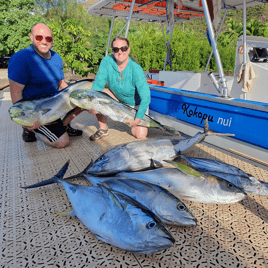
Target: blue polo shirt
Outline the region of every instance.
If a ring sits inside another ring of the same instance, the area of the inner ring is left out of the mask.
[[[51,50],[51,58],[49,59],[44,58],[37,54],[32,45],[27,48],[19,51],[12,56],[9,61],[8,74],[8,78],[20,84],[25,85],[23,92],[23,100],[28,100],[55,95],[59,92],[58,87],[59,82],[64,79],[63,67],[63,63],[61,58],[59,54]]]

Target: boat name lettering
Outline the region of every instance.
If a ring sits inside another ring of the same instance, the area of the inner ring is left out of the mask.
[[[188,118],[189,117],[194,117],[199,118],[201,119],[201,123],[200,121],[201,125],[205,119],[206,120],[208,117],[208,121],[213,122],[213,116],[211,115],[209,115],[205,113],[199,112],[196,106],[195,110],[189,109],[190,107],[190,105],[184,104],[182,105],[183,113],[184,114],[186,114]]]
[[[220,124],[221,125],[230,127],[231,126],[232,118],[228,119],[220,118],[219,116],[217,124]]]

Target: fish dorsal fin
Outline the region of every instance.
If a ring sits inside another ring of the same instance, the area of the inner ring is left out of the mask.
[[[102,182],[97,184],[97,186],[102,189],[103,194],[106,198],[107,202],[111,205],[111,207],[121,208],[121,209],[125,210],[124,206],[123,205],[120,201],[120,200],[112,190],[105,182]]]

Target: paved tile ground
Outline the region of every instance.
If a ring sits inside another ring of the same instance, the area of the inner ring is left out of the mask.
[[[247,199],[238,203],[228,205],[216,204],[207,204],[184,201],[198,220],[198,226],[188,228],[167,226],[176,240],[175,245],[171,248],[156,254],[146,255],[133,254],[101,242],[75,217],[56,215],[54,211],[66,211],[71,210],[71,205],[61,185],[53,185],[31,190],[22,190],[20,186],[32,184],[49,178],[56,174],[66,161],[70,158],[70,166],[65,177],[81,172],[89,163],[91,159],[95,159],[108,150],[118,145],[136,140],[132,137],[128,127],[120,123],[108,121],[110,132],[109,136],[97,142],[89,142],[89,136],[97,130],[97,122],[95,117],[85,112],[78,116],[72,123],[74,127],[82,129],[84,133],[82,137],[71,138],[70,145],[63,149],[55,149],[47,146],[39,140],[33,143],[24,143],[21,138],[22,128],[10,120],[7,111],[11,105],[10,96],[8,90],[1,93],[4,99],[0,99],[0,190],[0,267],[6,268],[31,267],[92,267],[96,268],[113,267],[158,268],[173,267],[180,268],[229,267],[268,268],[268,198],[264,196],[248,195]],[[201,144],[191,148],[185,155],[220,160],[236,166],[253,175],[258,179],[268,182],[268,171],[264,170]],[[148,137],[163,138],[168,136],[159,130],[150,129]]]

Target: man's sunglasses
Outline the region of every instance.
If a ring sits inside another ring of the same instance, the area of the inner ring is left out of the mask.
[[[129,47],[127,46],[121,46],[123,47],[118,48],[120,47],[114,47],[113,46],[112,51],[115,53],[119,52],[120,48],[122,52],[126,52],[127,51]]]
[[[44,39],[42,38],[45,38],[46,42],[50,43],[53,42],[53,37],[49,36],[43,37],[45,36],[39,35],[35,35],[37,36],[34,36],[36,40],[36,41],[40,42]]]

